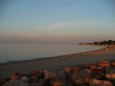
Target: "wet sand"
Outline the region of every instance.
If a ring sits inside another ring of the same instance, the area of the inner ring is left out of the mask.
[[[0,64],[0,77],[8,77],[9,74],[14,71],[25,73],[27,74],[29,71],[34,70],[41,70],[48,69],[52,71],[56,71],[63,68],[63,67],[68,66],[74,66],[79,64],[84,65],[88,64],[90,62],[99,62],[101,60],[115,60],[115,45],[111,45],[107,47],[99,50],[85,52],[73,54],[60,56],[48,58],[40,59],[36,59],[23,61],[15,62]]]

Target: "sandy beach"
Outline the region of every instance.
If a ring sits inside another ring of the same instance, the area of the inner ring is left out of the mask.
[[[73,54],[60,56],[48,58],[42,59],[36,59],[24,61],[15,62],[0,64],[0,77],[7,77],[11,72],[15,71],[24,73],[28,73],[28,71],[33,70],[41,70],[48,69],[52,71],[56,71],[63,68],[63,67],[68,66],[74,66],[79,64],[84,65],[89,63],[90,62],[97,62],[101,60],[115,60],[115,45],[111,45],[107,47],[99,50],[85,52]]]

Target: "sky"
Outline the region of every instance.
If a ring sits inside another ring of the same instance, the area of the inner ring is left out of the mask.
[[[0,43],[70,43],[89,42],[104,40],[107,40],[112,39],[110,40],[115,40],[115,9],[114,11],[115,5],[115,1],[113,0],[1,0],[0,3]]]

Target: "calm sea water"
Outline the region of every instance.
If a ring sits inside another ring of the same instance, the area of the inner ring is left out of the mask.
[[[80,45],[64,44],[0,44],[0,63],[9,62],[7,61],[21,60],[25,60],[39,58],[43,58],[57,56],[68,54],[72,54],[82,52],[95,50],[103,48],[103,46],[90,46],[86,45],[88,46]]]

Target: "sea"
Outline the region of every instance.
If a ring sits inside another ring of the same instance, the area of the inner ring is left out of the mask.
[[[96,50],[104,48],[104,46],[100,46],[86,45],[70,44],[0,44],[0,63],[4,63],[8,62],[17,61],[29,60],[33,59],[46,58],[58,56],[70,54],[79,53],[83,52]]]

